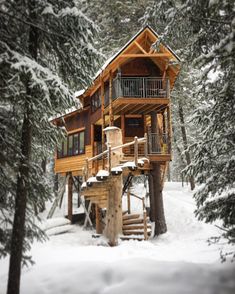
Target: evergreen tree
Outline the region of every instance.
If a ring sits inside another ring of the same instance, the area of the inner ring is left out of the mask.
[[[87,4],[87,12],[90,17],[99,24],[100,29],[99,32],[100,38],[97,42],[99,47],[103,53],[105,59],[111,56],[119,50],[130,38],[133,34],[140,30],[141,26],[139,19],[143,17],[143,14],[148,4],[149,0],[135,0],[117,1],[95,0],[84,0],[85,4]]]
[[[230,243],[235,243],[235,195],[234,191],[235,173],[235,165],[234,154],[235,148],[234,115],[235,103],[234,90],[235,66],[234,62],[235,54],[235,2],[230,0],[224,1],[198,0],[164,1],[152,1],[152,7],[148,9],[147,17],[151,20],[157,7],[166,7],[163,17],[168,17],[168,23],[164,31],[172,36],[172,43],[178,38],[182,42],[181,51],[184,55],[184,60],[189,64],[193,62],[194,67],[200,71],[200,77],[197,73],[194,79],[194,90],[191,97],[197,106],[194,114],[193,121],[197,129],[198,136],[191,149],[194,155],[192,162],[189,166],[187,174],[195,176],[200,186],[195,195],[197,206],[196,215],[207,222],[221,221],[222,234]]]
[[[192,57],[191,50],[196,38],[194,33],[189,27],[189,20],[182,12],[188,5],[183,1],[179,0],[175,1],[162,0],[160,1],[149,1],[149,3],[144,16],[142,19],[143,24],[149,24],[156,30],[159,35],[159,41],[168,44],[180,57],[182,61],[181,66],[181,72],[174,86],[173,92],[171,93],[172,101],[172,117],[174,128],[173,153],[177,159],[173,161],[172,168],[172,174],[181,174],[186,165],[191,163],[191,155],[188,149],[188,147],[192,142],[195,131],[193,125],[189,123],[189,119],[192,113],[195,109],[196,103],[192,103],[192,88],[194,81],[194,77],[197,77],[197,71],[191,67]],[[195,185],[192,174],[189,178],[190,185],[192,190],[194,189]]]
[[[221,221],[222,236],[228,239],[229,242],[235,244],[235,191],[234,187],[235,179],[235,114],[235,87],[234,83],[235,75],[235,66],[234,62],[235,54],[235,5],[233,1],[223,1],[222,3],[215,1],[206,1],[207,5],[206,9],[207,17],[203,19],[200,30],[201,37],[201,54],[196,61],[196,65],[205,69],[200,81],[201,106],[197,109],[194,120],[201,135],[200,140],[192,146],[194,154],[194,160],[188,170],[196,176],[197,181],[200,185],[198,190],[195,195],[197,205],[197,209],[196,213],[199,218],[208,222],[213,222],[217,220]],[[213,31],[216,33],[211,34],[207,34]],[[235,256],[235,253],[229,252]]]
[[[97,52],[92,45],[96,28],[92,21],[83,13],[80,1],[26,0],[24,1],[1,1],[0,6],[0,78],[1,98],[0,117],[0,141],[1,145],[0,156],[1,163],[0,170],[0,211],[1,224],[0,252],[2,256],[10,251],[10,262],[8,286],[8,294],[19,293],[22,255],[30,248],[30,244],[34,238],[41,239],[44,235],[35,224],[34,210],[41,207],[42,203],[50,197],[50,190],[41,166],[41,162],[47,154],[48,150],[53,150],[60,137],[60,131],[50,123],[50,118],[75,104],[72,93],[78,88],[86,86],[93,76],[94,62],[97,58]],[[28,258],[24,256],[24,262]]]

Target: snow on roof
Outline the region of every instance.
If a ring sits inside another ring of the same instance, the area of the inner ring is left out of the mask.
[[[104,132],[116,130],[121,130],[117,127],[113,126],[108,126],[110,127],[107,127],[103,130]]]
[[[64,116],[66,115],[74,112],[81,109],[82,108],[80,104],[79,106],[74,106],[65,110],[64,111],[63,113],[59,113],[53,117],[52,116],[49,120],[51,121]]]
[[[131,167],[136,167],[135,163],[133,162],[129,162],[131,161],[125,163],[124,162],[123,167],[128,167],[133,168]]]
[[[97,177],[108,177],[109,176],[109,172],[106,170],[99,170],[99,171],[96,176]]]
[[[94,182],[98,182],[96,178],[97,177],[92,177],[88,178],[87,182],[90,183]]]
[[[113,172],[122,172],[122,167],[121,166],[117,166],[115,167],[114,167],[110,170]]]
[[[74,93],[74,98],[76,98],[84,94],[85,90],[86,89],[82,89],[77,91]]]
[[[83,182],[81,186],[81,188],[86,188],[87,187],[87,183],[85,182]]]
[[[159,37],[159,35],[148,25],[139,30],[123,47],[116,53],[107,60],[106,61],[103,65],[94,76],[94,80],[98,77],[107,66],[123,51],[137,36],[147,28],[151,30],[156,36],[158,39]],[[178,60],[179,61],[181,61],[179,57],[177,55],[169,46],[164,43],[163,42],[163,46],[167,48]]]

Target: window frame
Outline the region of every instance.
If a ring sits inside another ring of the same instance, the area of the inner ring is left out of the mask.
[[[85,130],[84,130],[70,134],[68,134],[64,140],[61,143],[60,150],[62,151],[58,152],[59,148],[57,148],[57,159],[61,159],[61,158],[77,156],[84,154],[85,154]],[[83,133],[84,133],[83,138],[84,138],[83,143],[83,148],[80,148],[80,134]],[[69,153],[69,143],[71,136],[72,138],[72,151],[70,155]],[[78,141],[77,139],[77,147],[78,153],[75,153],[75,142],[74,138],[77,134]],[[65,156],[64,151],[64,147],[66,141],[67,153]],[[81,151],[82,149],[82,153]]]

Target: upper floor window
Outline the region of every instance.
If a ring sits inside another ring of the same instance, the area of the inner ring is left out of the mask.
[[[101,94],[100,89],[96,91],[91,97],[91,111],[94,112],[101,107]]]
[[[68,135],[60,145],[57,150],[57,158],[60,158],[69,156],[73,156],[86,153],[85,152],[85,135],[84,131],[81,131],[81,132],[69,135]]]

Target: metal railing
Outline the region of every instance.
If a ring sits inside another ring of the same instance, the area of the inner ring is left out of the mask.
[[[170,154],[170,148],[168,134],[165,133],[161,134],[155,133],[149,133],[148,136],[148,153],[151,154]]]
[[[165,79],[152,77],[136,77],[132,78],[126,77],[117,77],[113,82],[113,94],[112,92],[113,99],[120,97],[146,98],[164,98],[169,97],[169,79]]]

